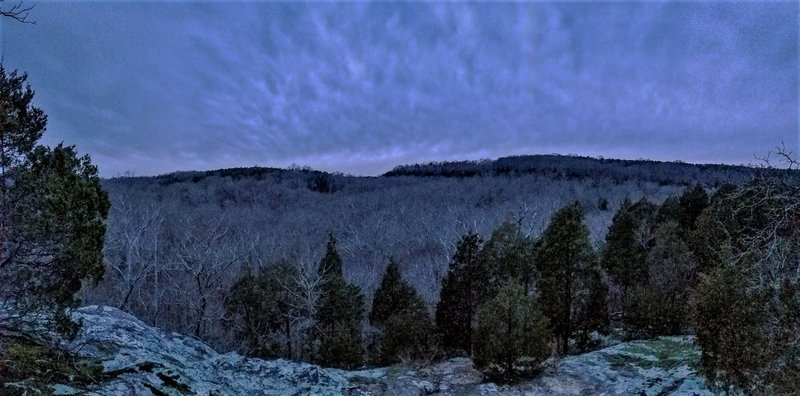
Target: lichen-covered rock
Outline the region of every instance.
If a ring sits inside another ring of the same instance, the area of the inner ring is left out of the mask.
[[[537,379],[514,385],[483,384],[483,377],[468,358],[457,358],[422,368],[412,368],[400,366],[352,371],[322,368],[314,365],[283,360],[265,360],[242,357],[234,353],[220,354],[193,338],[152,328],[132,316],[113,308],[92,306],[77,309],[74,314],[84,324],[77,338],[64,344],[79,354],[102,362],[107,381],[81,393],[93,395],[352,395],[562,395],[619,394],[654,395],[684,394],[711,395],[703,380],[695,371],[699,353],[691,337],[665,337],[653,340],[622,343],[589,353],[550,360],[548,366]],[[64,395],[73,390],[66,387],[56,387]]]
[[[90,306],[78,309],[74,314],[76,319],[82,320],[83,326],[77,339],[69,342],[68,346],[83,356],[95,358],[101,361],[110,380],[88,394],[175,395],[305,395],[309,394],[336,395],[347,393],[350,386],[349,382],[340,370],[323,369],[313,365],[282,360],[265,360],[244,358],[234,353],[219,354],[206,345],[190,337],[164,332],[146,325],[134,317],[109,307]]]

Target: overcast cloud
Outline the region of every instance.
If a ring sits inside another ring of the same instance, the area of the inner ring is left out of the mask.
[[[522,153],[574,153],[582,155],[705,162],[746,163],[783,141],[793,149],[798,143],[798,2],[770,3],[559,3],[479,4],[371,3],[324,4],[254,3],[38,3],[32,13],[36,26],[2,21],[2,52],[6,66],[29,72],[38,105],[50,116],[46,143],[66,142],[91,155],[105,177],[129,170],[139,174],[239,166],[286,166],[293,164],[357,174],[378,174],[398,164],[436,160],[489,158]]]

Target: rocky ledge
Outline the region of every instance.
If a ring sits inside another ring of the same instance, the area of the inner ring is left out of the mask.
[[[243,357],[235,353],[220,354],[201,342],[189,337],[156,329],[121,311],[110,307],[89,306],[77,310],[74,315],[83,321],[83,327],[77,339],[67,346],[84,357],[98,360],[102,363],[105,381],[90,389],[78,389],[65,385],[54,385],[52,391],[57,394],[124,395],[334,395],[492,395],[496,394],[559,395],[631,394],[640,395],[713,395],[695,369],[700,354],[691,337],[670,337],[622,343],[589,353],[549,361],[543,373],[534,380],[511,386],[484,383],[481,375],[467,358],[456,358],[431,366],[415,369],[399,366],[353,371],[322,368],[314,365],[283,360],[265,360]]]

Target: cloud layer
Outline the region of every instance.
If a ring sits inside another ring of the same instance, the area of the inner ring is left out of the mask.
[[[227,4],[189,3],[41,3],[34,10],[35,26],[3,21],[2,52],[7,66],[28,71],[40,105],[51,119],[46,141],[72,143],[92,155],[106,177],[128,170],[141,174],[250,165],[279,166],[297,164],[358,174],[377,174],[401,163],[550,152],[702,162],[746,163],[782,141],[793,147],[798,141],[798,3],[643,3],[401,4],[377,3],[319,4],[249,3]]]

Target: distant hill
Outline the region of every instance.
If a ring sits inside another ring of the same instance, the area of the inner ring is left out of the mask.
[[[709,187],[717,187],[723,183],[738,183],[748,179],[758,172],[782,172],[782,170],[758,168],[738,165],[712,164],[692,164],[681,162],[667,162],[648,160],[627,160],[557,155],[527,155],[503,157],[493,160],[438,162],[397,166],[382,176],[453,177],[495,176],[534,174],[551,177],[555,179],[610,179],[617,183],[633,180],[656,182],[662,185],[699,183]]]

